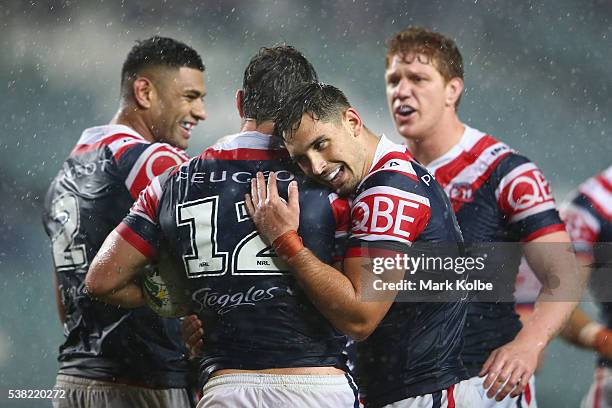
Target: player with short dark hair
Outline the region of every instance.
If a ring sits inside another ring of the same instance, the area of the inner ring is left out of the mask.
[[[241,133],[225,137],[194,159],[156,178],[136,202],[130,213],[108,238],[88,273],[87,285],[91,294],[108,302],[128,307],[141,306],[144,302],[142,287],[132,281],[141,266],[163,249],[170,252],[190,296],[192,309],[203,323],[205,336],[199,371],[204,393],[197,407],[250,407],[255,406],[354,407],[357,403],[355,386],[347,372],[342,351],[347,338],[335,330],[316,310],[288,272],[287,265],[258,234],[245,209],[244,197],[256,172],[274,173],[282,185],[299,182],[304,190],[301,234],[317,254],[327,262],[332,263],[334,248],[346,233],[348,204],[326,189],[308,182],[291,162],[281,140],[271,136],[274,126],[269,115],[279,109],[286,92],[304,82],[316,79],[316,73],[308,61],[293,47],[279,46],[261,49],[250,61],[244,76],[244,89],[237,92],[237,107],[242,120]]]
[[[543,292],[528,323],[522,327],[512,302],[482,302],[479,295],[469,304],[465,333],[465,345],[462,357],[472,377],[471,382],[483,397],[478,406],[534,407],[535,403],[532,376],[544,348],[565,323],[580,296],[583,282],[572,268],[575,264],[570,252],[562,250],[570,241],[556,209],[549,185],[541,171],[528,159],[492,137],[461,122],[457,114],[458,103],[464,87],[462,58],[453,40],[439,33],[420,27],[410,27],[393,35],[388,43],[385,78],[388,103],[398,133],[405,138],[408,148],[415,158],[427,168],[449,195],[466,243],[519,243],[529,262],[542,281],[553,282],[559,278],[561,284],[553,294]],[[520,260],[520,250],[515,255],[504,253],[501,257],[489,258],[487,271],[508,283],[512,289]],[[558,293],[573,293],[560,300]]]
[[[286,100],[275,121],[277,133],[283,137],[291,157],[307,175],[343,196],[351,196],[351,226],[341,272],[322,263],[296,230],[302,223],[298,216],[305,211],[298,199],[297,185],[289,185],[288,203],[280,199],[275,175],[270,175],[267,187],[263,175],[259,174],[246,199],[247,208],[263,237],[273,243],[276,252],[285,258],[294,275],[318,309],[340,330],[358,341],[358,362],[359,382],[367,407],[396,406],[467,406],[463,380],[469,378],[460,358],[466,303],[460,299],[466,294],[458,290],[454,301],[433,301],[433,296],[420,301],[396,302],[397,290],[384,291],[371,298],[378,276],[370,266],[379,256],[391,259],[397,255],[416,255],[417,249],[433,244],[441,250],[447,245],[446,255],[460,255],[462,238],[448,198],[427,171],[414,160],[405,147],[378,136],[365,127],[359,115],[340,90],[330,85],[311,83],[295,89]],[[385,280],[395,285],[410,275],[400,266],[392,266],[385,271]],[[419,277],[423,270],[419,269],[415,276]]]
[[[130,52],[125,62],[122,75],[122,94],[119,110],[110,124],[86,129],[50,186],[45,200],[44,225],[52,243],[60,318],[64,325],[65,342],[60,346],[59,359],[60,365],[56,387],[67,391],[64,398],[54,400],[55,407],[87,407],[96,406],[129,407],[189,407],[191,403],[187,390],[190,385],[188,364],[185,358],[177,320],[161,318],[145,307],[131,310],[119,308],[90,299],[85,290],[84,279],[93,259],[106,237],[121,220],[140,193],[156,175],[188,159],[183,149],[187,147],[192,128],[206,118],[202,99],[206,93],[203,76],[204,66],[196,51],[179,41],[156,36],[137,43]]]

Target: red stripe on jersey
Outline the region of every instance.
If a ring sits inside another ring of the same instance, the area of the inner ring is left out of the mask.
[[[428,205],[393,195],[379,193],[364,196],[354,203],[351,209],[351,234],[357,238],[367,236],[371,237],[376,236],[378,240],[390,240],[404,242],[414,242],[427,225],[431,215],[431,211]]]
[[[612,192],[612,185],[608,179],[606,178],[604,174],[601,174],[596,177],[596,178],[599,183],[608,191]]]
[[[500,155],[496,160],[491,163],[484,173],[483,173],[471,184],[470,189],[470,193],[472,197],[473,197],[477,190],[484,184],[500,162],[503,159],[508,155],[512,153],[507,151],[507,153]],[[452,206],[455,213],[457,213],[460,209],[467,201],[454,199],[453,195],[451,193],[450,197]],[[435,180],[438,180],[437,176],[438,172],[436,172]]]
[[[229,150],[218,150],[211,148],[209,148],[202,153],[199,157],[205,160],[275,160],[289,157],[287,150],[268,150],[260,149],[240,148]]]
[[[348,232],[350,225],[350,206],[349,202],[345,199],[340,198],[336,196],[335,198],[330,198],[333,215],[336,222],[336,232]]]
[[[447,390],[447,408],[455,408],[455,404],[454,391],[455,386],[453,383]]]
[[[370,172],[371,173],[381,168],[388,162],[393,159],[397,159],[401,160],[412,161],[414,160],[411,154],[406,150],[405,152],[401,152],[393,151],[386,154],[376,163]]]
[[[562,231],[566,231],[564,224],[560,223],[559,224],[555,224],[544,227],[532,233],[520,241],[524,242],[528,242],[545,235],[556,232]]]
[[[499,194],[498,200],[498,204],[502,211],[510,217],[511,223],[516,219],[522,219],[533,211],[537,213],[554,207],[554,201],[549,184],[540,170],[533,165],[529,165],[526,170],[509,177],[513,178],[507,182]],[[521,171],[521,166],[519,166],[517,171]],[[539,205],[541,210],[536,210]],[[549,203],[548,207],[543,204]]]
[[[121,156],[126,152],[132,147],[134,147],[134,145],[140,143],[136,141],[133,142],[135,143],[126,143],[122,146],[115,152],[113,156],[116,161],[120,160]]]
[[[475,162],[478,158],[486,149],[499,142],[492,137],[487,135],[481,138],[469,151],[464,151],[450,162],[441,167],[436,170],[435,175],[436,180],[444,189],[453,178],[454,178],[467,166]]]
[[[131,245],[147,258],[151,259],[155,258],[156,252],[154,247],[136,233],[128,226],[122,222],[115,229],[116,232]]]
[[[571,203],[563,212],[561,215],[572,242],[577,243],[585,244],[590,247],[593,243],[597,242],[600,229],[600,225],[595,217],[591,218],[587,210],[576,207]]]
[[[168,169],[186,161],[186,156],[180,154],[166,146],[160,145],[155,151],[150,153],[142,163],[138,163],[139,168],[133,168],[136,174],[133,180],[126,180],[126,183],[132,182],[128,186],[131,196],[135,199],[139,196],[140,192],[148,186],[153,178],[161,174]]]
[[[594,408],[600,408],[601,403],[601,399],[602,385],[604,377],[604,369],[603,367],[599,367],[598,369],[597,367],[596,377],[596,381],[593,399],[594,403]]]
[[[146,189],[144,189],[132,206],[131,212],[139,213],[144,215],[152,221],[157,219],[157,211],[159,202],[159,198],[155,189],[153,185],[149,185]]]
[[[136,138],[131,135],[127,134],[123,134],[119,133],[121,134],[116,134],[102,139],[94,143],[90,144],[77,144],[72,151],[70,155],[78,155],[86,153],[92,151],[94,151],[102,147],[110,144],[119,139],[124,138],[128,138],[131,140]]]
[[[362,247],[352,247],[347,249],[345,256],[345,258],[363,257],[364,258],[393,258],[399,255],[403,255],[403,253],[397,251],[372,247],[373,248],[367,247],[360,246]]]
[[[607,209],[600,205],[598,201],[597,201],[591,196],[585,193],[588,196],[590,203],[598,214],[604,218],[608,220],[612,220],[612,214],[609,214]]]
[[[525,401],[529,407],[530,404],[532,399],[531,392],[530,384],[528,382],[527,384],[524,391]]]

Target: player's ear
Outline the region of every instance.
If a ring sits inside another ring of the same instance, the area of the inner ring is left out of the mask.
[[[152,104],[152,99],[155,98],[155,89],[152,83],[148,78],[144,77],[139,77],[134,80],[133,85],[133,91],[134,99],[137,105],[142,108],[149,109]]]
[[[445,89],[445,102],[446,106],[454,107],[462,92],[464,88],[464,83],[462,79],[458,77],[454,77],[447,82]]]
[[[242,89],[238,89],[240,90],[237,90],[235,98],[236,98],[236,107],[238,111],[240,118],[244,118],[243,103],[244,92]]]
[[[350,107],[343,113],[343,118],[345,122],[349,127],[351,129],[354,136],[358,136],[361,132],[363,127],[363,123],[361,118],[358,112],[354,108]]]

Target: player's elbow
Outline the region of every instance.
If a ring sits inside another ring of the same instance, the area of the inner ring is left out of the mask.
[[[347,335],[356,341],[363,341],[368,338],[371,334],[376,328],[376,323],[371,321],[365,320],[361,320],[350,323],[346,326],[343,331]]]
[[[102,299],[107,296],[111,294],[114,289],[109,283],[109,279],[105,279],[105,274],[103,269],[94,261],[91,266],[86,276],[85,281],[85,285],[87,293],[89,296],[95,299]]]

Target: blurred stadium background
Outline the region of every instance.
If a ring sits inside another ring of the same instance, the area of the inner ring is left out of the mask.
[[[263,1],[149,1],[7,0],[0,2],[0,82],[3,96],[0,100],[0,289],[0,406],[50,406],[45,400],[7,401],[7,389],[48,389],[53,386],[57,365],[55,359],[62,332],[55,310],[50,246],[41,224],[41,208],[46,188],[84,128],[107,123],[116,111],[121,63],[134,41],[156,34],[175,37],[191,45],[200,52],[206,65],[208,120],[195,128],[189,153],[195,154],[222,136],[240,129],[234,103],[235,90],[240,86],[243,68],[257,48],[285,42],[301,49],[317,68],[321,79],[345,90],[372,130],[395,137],[384,94],[384,41],[390,34],[412,23],[437,29],[456,39],[464,57],[466,90],[459,110],[464,121],[505,141],[537,162],[551,181],[557,199],[563,198],[576,184],[609,165],[612,157],[609,120],[612,109],[610,62],[612,55],[612,3],[606,0],[548,0],[515,2],[484,0],[454,1]],[[549,349],[537,383],[540,407],[576,407],[590,384],[595,357],[557,341]]]

